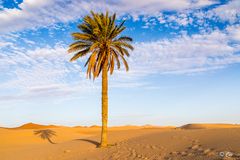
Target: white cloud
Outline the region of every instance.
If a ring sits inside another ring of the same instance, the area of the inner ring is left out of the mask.
[[[240,42],[240,25],[236,26],[232,26],[227,28],[228,33],[233,39],[234,40]]]
[[[1,48],[6,47],[12,45],[12,43],[10,42],[0,41],[0,46]]]
[[[57,45],[53,47],[38,48],[31,50],[27,50],[12,49],[9,53],[8,51],[4,52],[0,58],[0,67],[1,71],[0,76],[7,80],[4,82],[0,82],[0,88],[2,88],[0,95],[0,100],[12,100],[31,99],[35,98],[39,99],[43,98],[53,98],[60,97],[64,96],[64,98],[75,97],[73,96],[81,94],[85,95],[90,92],[95,92],[99,88],[100,84],[100,79],[97,79],[93,82],[92,80],[86,79],[86,74],[81,67],[80,63],[86,60],[87,56],[85,59],[81,59],[80,62],[70,63],[69,60],[72,55],[67,54],[67,48],[61,45]],[[116,82],[110,83],[110,87],[133,87],[142,85],[138,82],[135,82],[128,79],[128,83],[124,79]],[[15,93],[14,95],[11,94],[13,89]]]
[[[228,1],[230,2],[224,5],[222,5],[210,11],[208,14],[219,17],[221,20],[225,21],[229,21],[233,23],[234,22],[238,20],[239,20],[240,12],[240,1],[238,0],[230,0],[232,1]]]
[[[134,0],[130,1],[124,0],[122,0],[116,3],[111,3],[107,5],[110,11],[111,10],[121,13],[123,12],[125,13],[129,13],[133,15],[149,15],[159,13],[160,11],[164,11],[168,10],[173,11],[179,11],[183,10],[188,9],[200,8],[206,6],[216,3],[216,1],[208,0],[199,0],[195,1],[187,0],[180,0],[182,1],[177,0],[173,0],[169,1],[165,0],[147,0],[149,1],[143,0]]]
[[[148,15],[158,13],[164,10],[180,10],[197,8],[202,7],[216,3],[216,1],[208,0],[200,0],[196,1],[186,0],[170,0],[172,1],[164,0],[152,0],[148,1],[142,0],[135,0],[129,1],[125,0],[115,1],[117,2],[110,1],[106,2],[102,0],[98,1],[82,1],[78,0],[74,1],[69,0],[67,1],[55,0],[51,1],[45,0],[38,1],[26,0],[18,6],[22,9],[21,10],[15,9],[5,9],[2,11],[0,11],[0,32],[18,31],[20,30],[38,27],[48,26],[55,23],[60,22],[68,22],[79,18],[87,13],[91,10],[100,11],[107,9],[116,12],[120,14],[130,14],[134,17],[138,17],[140,15]]]
[[[212,25],[213,23],[218,22],[224,23],[226,22],[232,24],[239,23],[240,21],[239,16],[240,18],[240,1],[238,0],[232,0],[224,4],[220,4],[213,8],[208,10],[201,10],[203,9],[195,10],[185,10],[170,14],[164,14],[161,12],[155,12],[151,14],[151,16],[148,15],[144,17],[143,21],[147,24],[146,26],[150,26],[149,25],[149,19],[153,18],[157,19],[159,24],[165,24],[168,28],[179,29],[179,27],[184,26],[198,27],[200,30],[209,31],[207,30],[212,30],[214,29]],[[206,2],[199,2],[199,4],[202,3],[204,4]],[[224,25],[226,24],[221,24]],[[219,26],[214,26],[217,27]]]
[[[135,50],[130,60],[132,62],[131,64],[132,70],[136,72],[153,73],[161,74],[162,73],[188,73],[199,72],[216,69],[222,68],[232,64],[240,62],[240,56],[235,53],[240,52],[240,44],[238,43],[233,45],[231,44],[236,38],[234,33],[234,35],[229,32],[225,33],[217,30],[209,34],[202,34],[190,36],[185,35],[175,39],[171,40],[161,40],[153,42],[149,42],[137,43],[135,46]],[[239,28],[231,28],[231,32],[239,31]]]
[[[197,0],[199,1],[194,1],[196,2],[192,5],[197,7],[199,8],[200,7],[205,7],[210,5],[220,3],[216,0],[211,0],[213,1],[205,0]]]
[[[223,68],[236,63],[240,63],[240,55],[235,53],[240,52],[239,29],[239,25],[229,27],[223,31],[216,30],[210,33],[196,34],[191,36],[183,35],[173,39],[165,39],[149,42],[134,43],[135,49],[131,54],[131,57],[128,59],[130,67],[130,72],[126,74],[124,70],[116,71],[114,75],[110,77],[110,87],[131,87],[148,86],[148,82],[140,80],[145,77],[151,74],[189,74],[199,72],[204,72]],[[56,45],[52,47],[46,46],[42,48],[31,49],[27,49],[10,45],[10,51],[4,51],[0,58],[0,67],[1,71],[0,75],[6,81],[0,83],[0,87],[4,93],[2,97],[0,91],[0,99],[4,100],[23,99],[46,97],[56,97],[66,95],[65,98],[71,95],[90,92],[101,86],[99,78],[94,83],[86,78],[86,74],[82,72],[82,62],[86,60],[84,59],[74,63],[69,63],[70,55],[67,54],[67,49],[65,45]],[[15,90],[16,93],[13,97],[10,90]]]
[[[45,97],[46,98],[56,97],[65,95],[65,97],[79,93],[85,93],[92,90],[98,87],[93,83],[85,79],[85,74],[81,72],[80,66],[69,62],[69,55],[68,55],[65,47],[56,45],[55,47],[51,47],[39,48],[32,50],[25,51],[23,50],[12,50],[11,53],[5,52],[2,57],[0,57],[1,64],[0,67],[2,72],[0,73],[1,77],[5,77],[8,72],[7,81],[1,83],[2,92],[4,92],[4,98],[0,98],[0,99],[5,100],[13,100]],[[15,96],[8,95],[9,90],[15,90]]]

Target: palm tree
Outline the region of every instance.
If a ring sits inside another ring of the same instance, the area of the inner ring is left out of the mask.
[[[35,136],[36,135],[39,135],[41,138],[45,140],[46,138],[51,144],[55,144],[56,143],[52,142],[51,138],[52,136],[56,136],[56,132],[52,130],[47,129],[45,130],[40,130],[34,131]]]
[[[75,42],[70,45],[68,51],[70,53],[75,52],[74,56],[72,57],[70,61],[73,61],[88,54],[90,54],[85,64],[85,68],[87,65],[87,70],[86,72],[89,79],[98,77],[101,72],[102,78],[102,123],[101,142],[99,147],[107,147],[107,134],[108,112],[108,71],[112,75],[115,65],[120,69],[120,61],[122,60],[127,72],[129,68],[125,56],[129,56],[128,49],[133,50],[132,45],[128,42],[132,42],[132,38],[125,36],[119,36],[121,32],[125,30],[124,21],[117,25],[115,23],[116,18],[116,14],[110,15],[106,11],[106,14],[101,13],[101,14],[91,11],[91,15],[88,15],[83,18],[83,22],[78,26],[81,32],[72,33],[72,37],[74,38]]]

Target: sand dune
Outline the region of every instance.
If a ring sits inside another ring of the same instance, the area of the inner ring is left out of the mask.
[[[214,160],[221,159],[219,153],[223,151],[231,151],[232,155],[231,159],[237,159],[240,153],[240,145],[239,141],[240,137],[240,128],[232,127],[226,127],[231,125],[218,125],[213,128],[209,128],[209,126],[213,127],[213,124],[201,124],[208,129],[200,129],[191,130],[192,127],[196,128],[197,125],[198,129],[199,125],[193,124],[184,129],[178,129],[167,127],[131,126],[113,127],[109,128],[109,142],[112,146],[105,148],[95,148],[99,141],[101,128],[97,127],[56,127],[50,129],[56,132],[57,136],[52,139],[57,144],[50,144],[32,133],[37,129],[10,129],[0,129],[0,160],[143,160],[141,159],[150,160]]]
[[[186,124],[188,125],[184,125],[178,128],[185,129],[210,129],[225,128],[240,128],[240,125],[236,124]]]
[[[42,129],[51,128],[55,128],[59,126],[51,125],[43,125],[32,123],[26,123],[28,124],[24,124],[18,127],[14,128],[11,129]]]

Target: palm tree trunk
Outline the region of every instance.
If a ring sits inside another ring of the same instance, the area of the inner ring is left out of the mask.
[[[107,131],[108,115],[108,78],[107,63],[105,63],[105,64],[102,71],[102,125],[101,142],[100,147],[106,147],[107,145]]]

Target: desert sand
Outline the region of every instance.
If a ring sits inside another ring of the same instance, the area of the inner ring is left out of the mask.
[[[39,125],[30,123],[13,129],[7,128],[0,128],[0,160],[139,160],[143,159],[148,160],[210,160],[224,159],[220,155],[228,154],[228,159],[240,159],[240,125],[216,124],[190,124],[179,127],[157,127],[148,125],[144,126],[132,126],[110,127],[109,130],[109,142],[111,146],[104,148],[96,148],[100,139],[100,133],[101,129],[99,126],[85,127],[69,127],[49,125],[50,126]],[[33,134],[34,130],[45,129],[47,128],[56,132],[57,136],[51,139],[57,144],[52,144]]]

